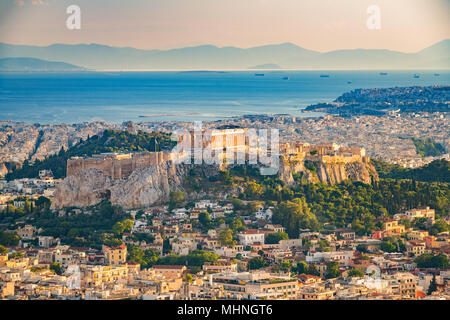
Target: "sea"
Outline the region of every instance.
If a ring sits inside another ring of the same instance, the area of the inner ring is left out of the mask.
[[[73,123],[101,120],[113,123],[121,123],[125,121],[143,122],[152,121],[205,121],[218,120],[246,114],[289,114],[296,117],[311,117],[322,116],[322,113],[303,113],[302,109],[312,104],[332,101],[342,94],[357,88],[372,88],[438,85],[450,85],[450,71],[433,70],[429,71],[410,70],[406,71],[284,71],[178,71],[132,72],[30,73],[0,73],[0,121],[9,121],[46,124]]]

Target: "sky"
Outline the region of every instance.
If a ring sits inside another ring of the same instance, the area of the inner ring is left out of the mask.
[[[290,42],[308,49],[324,52],[333,50],[362,48],[373,49],[387,49],[408,52],[415,52],[450,37],[450,0],[0,0],[0,42],[44,46],[56,43],[97,43],[106,45],[144,49],[167,49],[209,44],[221,47],[230,46],[245,48],[263,45]],[[81,10],[81,30],[69,30],[66,26],[67,15],[66,10],[69,5],[78,5]],[[380,7],[380,29],[369,29],[366,23],[369,16],[367,9],[371,4]]]

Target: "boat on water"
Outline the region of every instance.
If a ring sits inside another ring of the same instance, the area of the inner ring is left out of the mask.
[[[264,76],[264,74],[262,73],[255,73],[255,76]]]
[[[347,81],[347,84],[352,84],[352,81]]]
[[[417,78],[415,79],[420,78],[420,76],[416,74],[415,75],[414,73],[413,78]]]
[[[383,76],[385,76],[389,73],[385,72],[380,72],[379,74]]]
[[[319,76],[322,78],[329,78],[330,76],[326,74],[323,74]]]
[[[288,77],[284,77],[281,79],[286,80],[290,80],[290,78]]]
[[[435,73],[434,76],[440,76],[440,74],[439,73]]]

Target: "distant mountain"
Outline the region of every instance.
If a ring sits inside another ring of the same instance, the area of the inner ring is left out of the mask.
[[[0,58],[19,57],[27,57],[52,61],[61,61],[91,69],[103,70],[108,69],[118,70],[135,69],[194,69],[198,70],[213,69],[244,69],[250,66],[278,65],[290,69],[446,69],[450,69],[450,38],[415,53],[406,53],[388,50],[357,49],[332,51],[324,53],[308,50],[291,43],[267,45],[245,49],[234,47],[219,47],[208,45],[167,50],[142,50],[129,47],[114,47],[96,44],[78,44],[74,45],[58,44],[43,47],[35,46],[15,45],[0,43]]]
[[[266,64],[264,64],[250,67],[247,69],[282,69],[279,65],[270,63]]]
[[[49,61],[33,58],[2,58],[0,61],[0,71],[16,72],[41,71],[49,72],[78,71],[86,71],[87,69],[74,65],[62,62]]]

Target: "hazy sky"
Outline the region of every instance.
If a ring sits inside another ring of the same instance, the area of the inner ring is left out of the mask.
[[[165,49],[206,44],[225,46],[249,47],[274,43],[291,42],[308,49],[320,51],[360,48],[383,48],[408,52],[414,52],[450,37],[450,0],[0,0],[0,41],[15,44],[46,45],[54,43],[98,43],[116,46],[130,46],[143,49]],[[67,30],[66,25],[66,8],[74,3],[81,8],[81,30]],[[381,30],[369,30],[366,25],[368,15],[366,11],[370,5],[378,5],[381,10]]]

